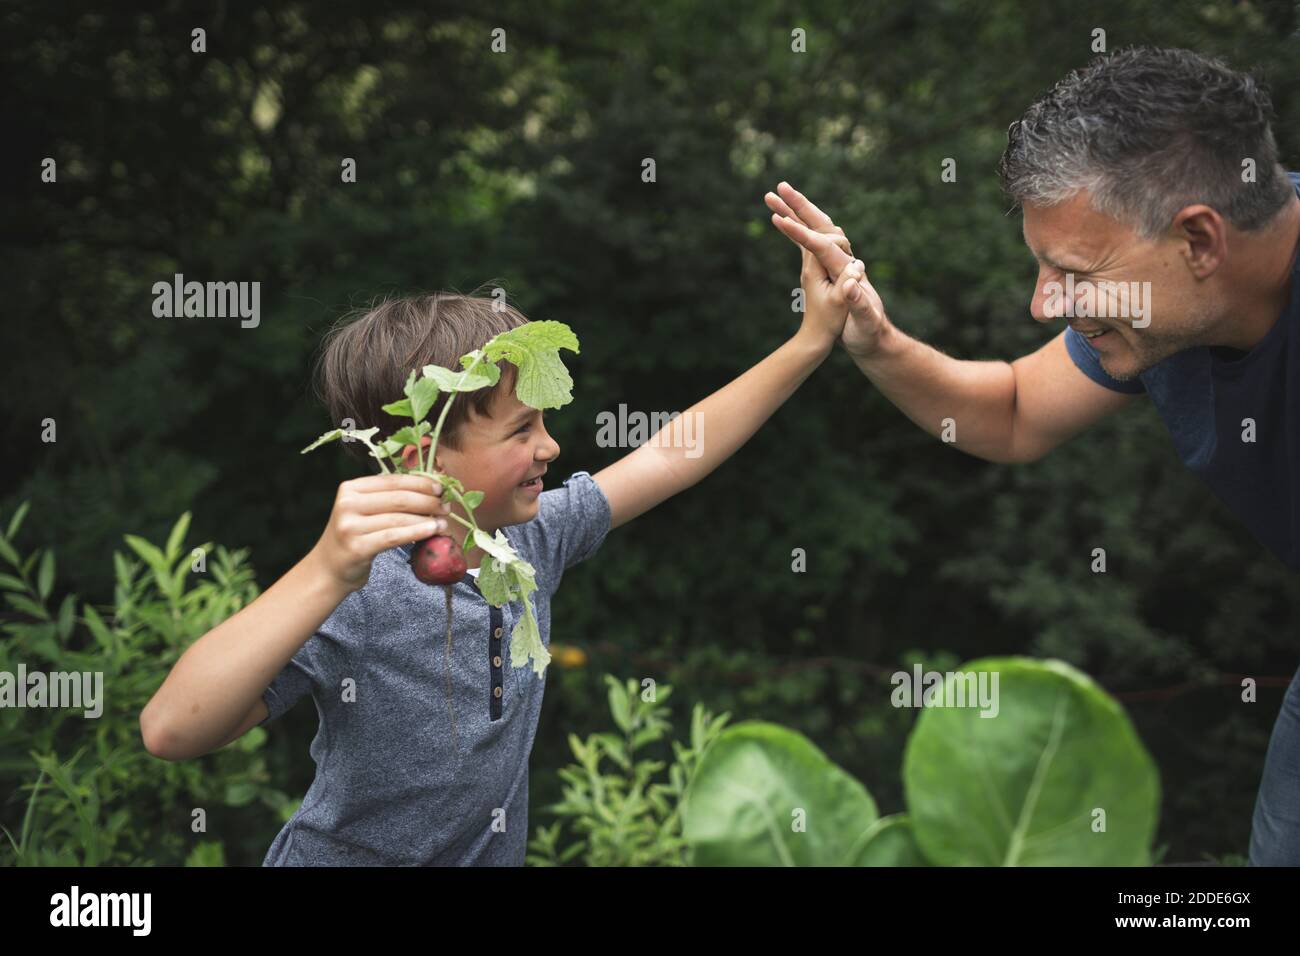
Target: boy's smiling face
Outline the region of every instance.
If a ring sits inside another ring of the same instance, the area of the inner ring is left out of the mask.
[[[468,418],[460,427],[456,437],[458,448],[453,449],[442,442],[438,452],[438,467],[462,482],[466,490],[482,490],[485,496],[481,505],[475,509],[476,523],[485,531],[493,532],[500,527],[526,522],[537,516],[542,483],[540,479],[525,488],[523,482],[545,472],[549,463],[559,455],[560,448],[546,431],[541,410],[531,408],[518,400],[513,389],[503,389],[493,395],[487,416],[480,416],[470,409]],[[464,532],[463,527],[453,523],[453,528]]]

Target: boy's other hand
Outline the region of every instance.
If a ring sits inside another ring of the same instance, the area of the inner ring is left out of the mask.
[[[779,230],[818,261],[831,281],[840,281],[853,262],[859,266],[850,273],[855,280],[846,295],[848,315],[839,338],[846,350],[856,357],[866,357],[874,351],[889,324],[881,298],[868,280],[860,260],[854,260],[843,230],[815,205],[786,182],[778,186],[777,193],[766,193],[765,202],[773,212],[772,221]]]
[[[449,506],[441,501],[441,485],[426,476],[410,474],[382,474],[344,481],[339,486],[327,527],[313,550],[319,561],[332,580],[348,591],[358,590],[367,583],[373,558],[383,550],[424,539],[447,530]]]

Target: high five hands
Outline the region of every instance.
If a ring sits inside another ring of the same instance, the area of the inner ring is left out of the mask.
[[[844,278],[851,281],[843,292],[849,314],[839,338],[847,352],[856,357],[866,357],[872,353],[889,325],[881,298],[868,281],[863,262],[853,257],[847,236],[821,210],[786,182],[781,182],[776,193],[768,192],[764,201],[773,212],[772,223],[804,251],[804,280],[808,281],[810,270],[818,273],[814,278],[833,284]]]

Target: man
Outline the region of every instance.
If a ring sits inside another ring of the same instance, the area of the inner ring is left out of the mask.
[[[954,418],[956,447],[993,462],[1031,462],[1144,393],[1156,404],[1180,457],[1286,566],[1300,571],[1300,293],[1300,258],[1300,178],[1278,165],[1268,98],[1252,78],[1188,50],[1139,48],[1123,51],[1069,74],[1011,125],[999,170],[1004,189],[1022,206],[1024,239],[1040,265],[1029,311],[1041,323],[1064,317],[1068,327],[1042,348],[1011,363],[955,360],[904,334],[891,323],[859,260],[850,258],[842,229],[785,182],[766,198],[777,228],[816,256],[831,277],[857,277],[841,344],[872,383],[918,425],[935,436]],[[1253,818],[1249,855],[1251,865],[1300,865],[1300,679],[1292,680],[1272,735]]]

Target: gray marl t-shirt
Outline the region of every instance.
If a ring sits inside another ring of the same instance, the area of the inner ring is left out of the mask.
[[[310,748],[317,774],[301,805],[275,838],[262,865],[523,865],[528,835],[528,762],[541,709],[544,681],[529,667],[510,667],[510,635],[523,610],[518,601],[493,609],[482,596],[472,574],[453,586],[452,690],[457,746],[453,745],[446,687],[445,590],[419,583],[408,567],[411,544],[377,554],[367,584],[347,597],[277,675],[263,696],[271,722],[310,692],[318,710],[319,728]],[[514,548],[536,571],[537,590],[532,595],[543,643],[550,645],[550,602],[564,571],[595,553],[611,526],[609,501],[587,471],[578,471],[558,488],[541,493],[535,519],[501,529]]]

